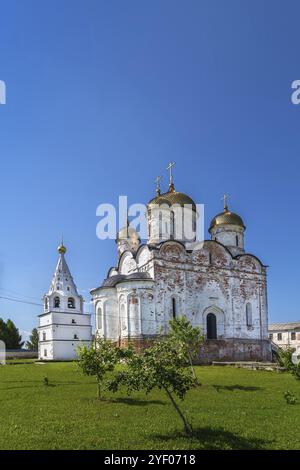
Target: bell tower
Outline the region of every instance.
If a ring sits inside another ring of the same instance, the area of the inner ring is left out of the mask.
[[[84,302],[82,296],[78,294],[77,288],[65,259],[66,248],[62,242],[58,248],[59,257],[55,271],[48,291],[44,296],[44,306],[43,313],[39,315],[39,358],[43,360],[67,360],[76,359],[77,355],[76,351],[77,347],[84,344],[89,345],[92,338],[91,315],[84,313]]]

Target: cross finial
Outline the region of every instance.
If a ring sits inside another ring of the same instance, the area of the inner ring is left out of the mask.
[[[224,211],[228,211],[228,203],[229,195],[225,193],[221,199],[223,200],[224,207]]]
[[[161,193],[160,184],[160,182],[162,178],[161,176],[157,176],[155,181],[156,183],[156,191],[158,197]]]
[[[170,162],[167,168],[165,169],[169,170],[169,190],[173,190],[175,189],[174,187],[173,170],[174,165],[175,167],[175,162]]]

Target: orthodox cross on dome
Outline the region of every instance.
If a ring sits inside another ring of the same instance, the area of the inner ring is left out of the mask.
[[[224,207],[224,211],[227,212],[228,210],[228,203],[229,195],[225,193],[221,199],[223,200]]]
[[[160,182],[162,178],[161,176],[157,176],[155,181],[156,183],[156,191],[158,197],[161,193]]]
[[[174,165],[175,167],[175,162],[170,162],[167,168],[166,168],[169,172],[169,191],[175,189],[174,187],[173,170]]]

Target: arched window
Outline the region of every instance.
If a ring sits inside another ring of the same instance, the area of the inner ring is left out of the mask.
[[[216,315],[212,313],[209,313],[207,316],[207,339],[217,339],[217,324]]]
[[[97,310],[97,329],[102,329],[102,309],[99,307]]]
[[[74,298],[70,297],[68,299],[68,308],[74,309],[75,307],[75,302]]]
[[[44,305],[46,310],[48,310],[48,299],[46,296]]]
[[[55,297],[54,300],[54,308],[59,308],[60,306],[60,299],[59,297]]]
[[[236,245],[238,248],[239,244],[239,239],[237,234],[236,236]]]
[[[43,332],[43,341],[46,341],[46,334],[47,333]]]
[[[209,265],[212,265],[212,255],[213,254],[209,253]]]
[[[171,211],[170,214],[170,237],[172,240],[175,236],[175,216],[174,211]]]
[[[159,239],[162,238],[163,226],[163,216],[161,211],[159,211]]]
[[[253,323],[252,322],[252,307],[251,303],[247,303],[246,306],[246,323],[247,327],[251,327]]]
[[[172,299],[172,316],[174,320],[176,317],[176,300],[173,296]]]
[[[196,216],[195,212],[193,212],[192,219],[192,228],[195,236],[196,236],[197,226],[196,220]]]

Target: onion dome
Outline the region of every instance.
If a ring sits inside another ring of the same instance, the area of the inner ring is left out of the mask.
[[[237,214],[229,210],[227,205],[225,205],[224,210],[223,212],[217,215],[212,219],[209,230],[210,231],[214,228],[219,226],[234,225],[241,227],[245,230],[245,226],[243,221],[241,217]]]
[[[134,238],[139,239],[139,235],[137,231],[132,227],[128,224],[125,227],[121,228],[117,235],[117,241],[120,240],[126,240],[132,238]]]
[[[162,206],[160,205],[166,204],[170,206],[177,204],[181,206],[182,207],[186,205],[192,205],[192,209],[196,212],[196,205],[194,201],[187,195],[181,192],[177,192],[175,189],[174,185],[170,185],[168,192],[162,194],[158,194],[155,198],[151,199],[148,204],[148,208],[152,208],[150,207],[156,205]]]

